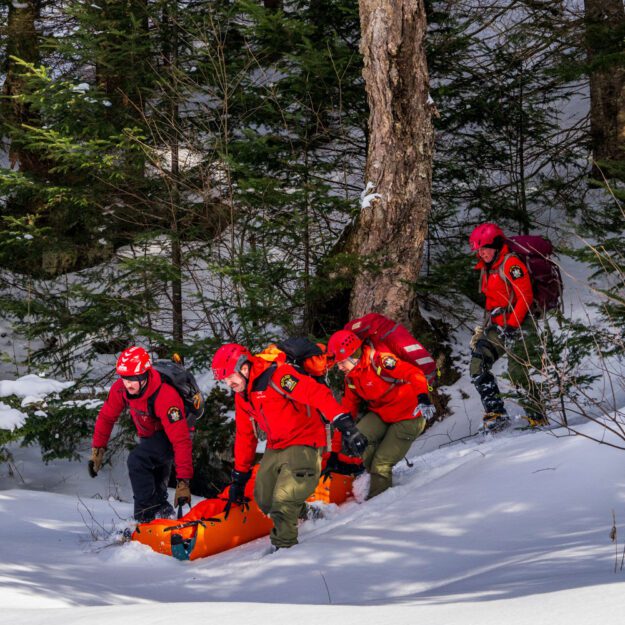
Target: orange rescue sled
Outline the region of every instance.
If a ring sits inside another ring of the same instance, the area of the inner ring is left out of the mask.
[[[156,552],[175,557],[181,560],[192,560],[216,554],[269,534],[273,526],[272,522],[258,507],[253,498],[254,481],[257,470],[255,466],[251,480],[246,484],[245,495],[250,499],[249,505],[232,507],[226,520],[224,510],[227,504],[228,487],[216,498],[204,500],[192,508],[188,513],[178,520],[156,519],[149,523],[139,524],[131,536],[133,540],[149,546]],[[333,473],[328,479],[320,481],[315,492],[307,501],[321,501],[325,503],[343,503],[351,493],[353,477]]]

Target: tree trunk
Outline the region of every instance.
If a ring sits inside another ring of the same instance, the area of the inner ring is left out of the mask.
[[[34,117],[28,106],[11,97],[19,95],[24,91],[23,79],[19,76],[24,71],[11,57],[13,56],[34,64],[39,63],[39,36],[36,29],[36,21],[39,17],[40,7],[40,0],[30,0],[21,3],[11,2],[8,6],[8,21],[6,29],[7,44],[6,49],[6,76],[2,91],[2,113],[3,121],[14,126],[33,122]],[[45,167],[34,154],[11,143],[9,150],[9,156],[12,167],[35,173],[44,171]]]
[[[169,126],[167,130],[170,134],[169,145],[171,152],[171,178],[168,183],[170,195],[169,201],[172,250],[171,262],[172,266],[172,290],[171,294],[172,306],[172,338],[178,349],[182,345],[184,337],[183,324],[182,277],[182,259],[180,217],[180,191],[179,187],[180,175],[179,148],[180,116],[179,103],[180,93],[178,81],[178,48],[179,44],[178,33],[177,8],[175,4],[165,9],[163,18],[164,30],[166,35],[164,49],[165,70],[169,77],[169,91],[166,96],[169,100]]]
[[[590,68],[591,135],[594,161],[625,159],[625,69],[621,61],[608,62],[606,58],[609,54],[616,55],[622,52],[622,42],[625,31],[625,12],[622,0],[585,0],[586,42]]]
[[[424,42],[426,19],[423,0],[360,0],[361,49],[364,59],[364,75],[370,111],[368,152],[365,179],[369,194],[375,194],[368,207],[363,207],[349,245],[365,263],[374,262],[375,268],[361,268],[355,280],[350,303],[350,316],[356,317],[371,311],[381,312],[401,322],[409,323],[412,308],[416,305],[413,286],[420,270],[431,202],[431,177],[433,142],[432,110],[429,101],[429,83]]]

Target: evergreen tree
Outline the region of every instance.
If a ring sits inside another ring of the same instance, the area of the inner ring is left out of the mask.
[[[566,106],[572,100],[581,99],[582,85],[564,71],[581,55],[576,45],[580,32],[576,16],[563,13],[550,4],[527,3],[508,12],[479,2],[462,2],[452,7],[431,1],[429,8],[431,33],[429,59],[433,85],[432,96],[439,112],[433,186],[433,211],[431,219],[429,261],[422,283],[429,293],[462,294],[475,299],[475,279],[470,275],[466,239],[474,224],[494,220],[509,234],[539,232],[558,240],[558,229],[563,217],[579,214],[585,207],[587,134],[581,117],[567,111]]]
[[[34,114],[32,124],[12,123],[12,141],[47,164],[45,172],[3,169],[0,176],[5,217],[0,264],[23,273],[24,280],[7,274],[4,291],[6,309],[17,316],[30,339],[43,341],[33,358],[72,373],[71,361],[81,352],[84,363],[127,340],[144,341],[164,353],[174,350],[206,356],[205,331],[261,344],[277,333],[311,330],[311,303],[329,284],[317,279],[317,267],[349,218],[363,151],[365,108],[358,43],[358,15],[355,3],[342,0],[299,1],[267,8],[251,2],[185,3],[141,0],[86,3],[68,0],[47,17],[55,22],[55,36],[46,40],[44,64],[54,62],[54,69],[29,60],[15,61],[22,87],[11,101]],[[17,203],[28,208],[22,215],[9,208]],[[93,271],[88,268],[108,259],[107,267]],[[68,279],[66,272],[80,270]]]

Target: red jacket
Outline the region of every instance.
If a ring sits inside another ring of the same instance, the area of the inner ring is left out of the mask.
[[[147,390],[136,399],[128,395],[120,377],[112,386],[107,398],[97,417],[92,443],[92,447],[105,447],[108,443],[113,427],[124,409],[128,408],[139,437],[150,437],[158,431],[164,430],[173,447],[177,478],[190,480],[193,475],[192,454],[192,444],[186,419],[184,405],[181,397],[175,389],[162,381],[159,373],[151,368],[149,373]],[[149,414],[148,398],[158,391],[154,406],[156,419]]]
[[[261,358],[253,357],[251,370],[246,391],[235,395],[235,420],[236,424],[235,449],[235,470],[245,472],[250,469],[254,461],[257,442],[256,425],[267,434],[267,449],[282,449],[297,445],[306,445],[317,448],[326,447],[326,436],[325,425],[317,410],[330,422],[343,411],[327,387],[302,374],[289,364],[276,365]]]
[[[500,326],[519,327],[523,322],[533,302],[533,291],[527,267],[517,256],[511,254],[508,246],[505,244],[490,268],[481,259],[474,268],[477,270],[482,270],[480,290],[486,297],[486,310],[491,311],[500,307],[506,310],[490,319],[493,323]]]
[[[364,345],[362,355],[357,364],[345,377],[344,395],[341,403],[345,412],[349,412],[356,418],[361,400],[366,401],[368,409],[378,414],[383,421],[391,423],[413,418],[413,412],[418,403],[418,394],[428,393],[428,384],[422,371],[417,367],[401,360],[389,353],[379,352],[369,345]]]

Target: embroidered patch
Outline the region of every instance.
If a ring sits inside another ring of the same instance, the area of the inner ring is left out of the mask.
[[[515,265],[511,267],[510,272],[511,278],[515,280],[520,278],[524,276],[524,273],[521,267],[517,265]]]
[[[293,376],[289,374],[282,376],[280,381],[280,385],[282,389],[288,392],[292,392],[295,388],[299,380]]]
[[[179,421],[183,418],[181,411],[178,407],[173,406],[168,409],[167,413],[167,417],[170,423],[174,424]]]
[[[394,358],[390,356],[386,356],[383,360],[383,367],[389,370],[393,370],[397,364],[397,360]]]

